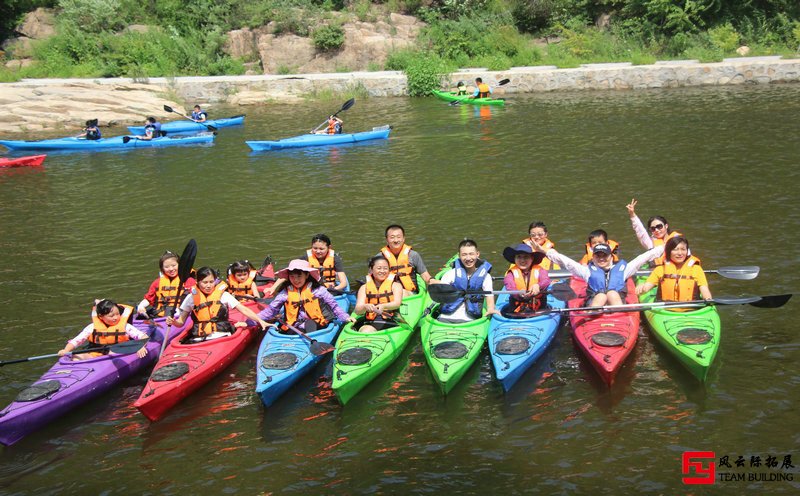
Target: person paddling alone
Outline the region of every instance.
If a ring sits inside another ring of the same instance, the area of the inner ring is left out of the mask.
[[[201,109],[200,105],[195,105],[191,114],[191,119],[196,122],[201,123],[206,122],[208,116],[206,112]]]
[[[460,291],[492,291],[491,263],[480,258],[480,253],[476,242],[470,239],[465,239],[458,244],[458,258],[453,263],[453,267],[443,274],[440,280],[430,279],[431,284],[450,284]],[[495,299],[493,294],[479,295],[466,295],[450,303],[443,304],[440,308],[440,313],[436,320],[451,323],[462,323],[481,318],[484,314],[483,309],[485,298],[487,315],[500,313],[495,309]]]
[[[88,140],[98,140],[102,138],[101,132],[98,126],[98,119],[86,120],[86,126],[83,130],[82,134],[78,135],[79,138],[83,137]]]

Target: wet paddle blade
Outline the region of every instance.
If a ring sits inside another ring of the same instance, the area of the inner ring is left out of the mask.
[[[750,305],[761,308],[777,308],[782,306],[786,304],[792,296],[794,294],[785,294],[781,295],[776,295],[764,296],[758,301],[750,303]]]
[[[432,284],[428,286],[428,292],[431,299],[436,302],[445,304],[454,302],[464,296],[464,291],[457,290],[454,286],[447,284]]]
[[[706,272],[716,273],[726,278],[742,280],[749,280],[754,279],[758,276],[760,269],[758,266],[732,266],[730,267],[722,267],[716,270],[710,270]]]
[[[314,339],[310,345],[310,349],[311,353],[317,356],[320,356],[334,351],[335,347],[327,343],[323,343],[315,340]]]

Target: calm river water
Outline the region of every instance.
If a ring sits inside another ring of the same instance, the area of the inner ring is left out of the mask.
[[[0,315],[0,360],[55,352],[87,323],[92,298],[137,302],[157,273],[157,259],[166,248],[179,251],[192,236],[199,244],[197,264],[222,268],[240,257],[259,262],[269,253],[281,264],[302,253],[314,233],[324,232],[331,236],[351,278],[365,274],[365,260],[382,245],[385,225],[403,223],[409,241],[435,270],[466,236],[477,240],[485,258],[502,267],[501,249],[522,239],[531,220],[545,220],[560,251],[578,257],[587,232],[604,227],[630,258],[640,252],[624,206],[636,196],[641,217],[660,214],[687,235],[705,267],[759,264],[762,274],[753,282],[710,278],[714,295],[777,294],[796,290],[800,240],[799,176],[800,85],[651,91],[510,95],[506,108],[451,107],[434,99],[361,99],[342,116],[349,132],[389,123],[395,127],[387,143],[251,154],[243,141],[294,136],[315,126],[342,102],[248,107],[246,126],[221,130],[214,146],[101,153],[51,154],[42,169],[0,170],[0,296],[6,303]],[[700,384],[660,348],[646,329],[613,389],[607,390],[578,356],[564,324],[549,351],[507,395],[497,383],[486,352],[450,395],[442,398],[431,377],[417,336],[393,366],[344,408],[335,402],[325,376],[327,361],[268,410],[254,394],[256,345],[250,348],[230,369],[153,425],[132,407],[147,377],[141,376],[0,453],[0,494],[331,494],[443,494],[796,493],[799,481],[720,481],[712,486],[683,486],[680,460],[684,451],[712,451],[716,460],[728,455],[732,468],[718,466],[716,471],[774,477],[800,473],[799,401],[800,395],[800,300],[770,310],[746,306],[720,308],[723,330],[721,349],[706,385]],[[52,365],[46,360],[0,368],[0,402],[5,404]],[[213,115],[233,115],[243,109],[214,107]],[[750,467],[751,457],[761,457],[761,467]],[[740,455],[747,461],[745,468],[734,465]],[[788,455],[795,468],[781,468]],[[779,466],[764,466],[771,456]]]

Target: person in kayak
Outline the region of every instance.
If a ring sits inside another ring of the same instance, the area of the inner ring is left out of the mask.
[[[626,207],[630,216],[632,227],[638,240],[645,249],[650,249],[655,246],[664,245],[669,238],[676,236],[684,236],[679,232],[671,230],[665,217],[659,215],[650,217],[647,223],[647,230],[644,225],[635,212],[635,207],[638,201],[634,198]],[[664,263],[664,256],[660,256],[652,262],[656,265],[660,265]]]
[[[456,92],[454,93],[458,96],[462,96],[467,95],[467,91],[465,82],[463,81],[459,81],[456,87]]]
[[[259,318],[266,320],[272,320],[284,310],[287,324],[300,327],[308,319],[314,320],[320,328],[326,327],[331,321],[336,320],[343,322],[355,322],[355,318],[348,315],[336,302],[334,298],[321,282],[320,272],[306,260],[296,259],[291,261],[287,267],[281,270],[276,274],[279,279],[288,280],[289,284],[284,288],[280,290],[268,307],[259,313]],[[293,333],[287,329],[281,329],[281,332]]]
[[[637,295],[645,293],[658,285],[658,301],[687,301],[696,300],[700,296],[704,299],[708,300],[712,299],[707,280],[699,259],[689,254],[689,243],[687,239],[681,236],[672,236],[665,244],[665,253],[669,256],[665,263],[656,267],[644,283],[637,285],[636,290]]]
[[[597,229],[589,233],[588,237],[588,241],[585,245],[585,253],[580,262],[582,265],[586,265],[591,261],[593,252],[593,247],[600,243],[607,244],[611,247],[613,262],[619,262],[619,243],[613,240],[609,240],[607,232],[602,229]]]
[[[320,271],[321,275],[321,280],[327,289],[336,293],[340,293],[346,290],[348,286],[348,281],[341,256],[331,248],[331,240],[326,234],[320,233],[313,236],[311,242],[311,246],[299,259],[308,261],[312,267]],[[265,296],[270,297],[281,288],[285,280],[279,278],[271,288],[265,291]]]
[[[236,327],[247,327],[247,322],[238,322],[232,325],[228,319],[229,311],[236,308],[246,317],[255,321],[264,329],[269,325],[253,311],[241,303],[232,295],[228,292],[226,283],[218,281],[218,276],[215,270],[209,267],[202,267],[196,272],[197,284],[185,298],[176,312],[177,317],[169,316],[165,319],[168,325],[182,326],[191,312],[194,323],[191,341],[200,341],[227,336],[233,333]]]
[[[583,265],[551,248],[547,250],[534,241],[533,246],[534,251],[545,254],[549,259],[565,268],[575,276],[587,282],[587,288],[586,303],[590,306],[621,305],[626,295],[626,282],[628,278],[632,277],[641,266],[653,260],[663,254],[664,245],[655,247],[639,255],[629,263],[622,259],[615,263],[612,256],[612,249],[608,244],[602,243],[594,245],[592,259],[588,265]]]
[[[132,316],[133,308],[126,305],[120,305],[108,299],[95,300],[95,306],[92,311],[92,323],[88,325],[62,349],[58,351],[59,357],[71,352],[83,344],[88,342],[91,347],[98,346],[111,345],[130,340],[148,339],[149,335],[130,324],[129,320]],[[76,354],[72,356],[72,360],[84,360],[103,355],[102,351]],[[137,352],[138,357],[144,357],[147,353],[147,347],[143,346]]]
[[[228,276],[227,280],[228,290],[237,300],[243,301],[252,300],[261,296],[255,281],[257,272],[248,260],[240,260],[229,265],[227,272]]]
[[[405,296],[418,292],[416,274],[420,275],[426,284],[430,282],[431,277],[419,253],[413,250],[411,246],[405,244],[405,235],[403,227],[396,224],[388,226],[385,230],[385,235],[387,244],[382,248],[380,253],[389,261],[390,270],[396,277],[403,287]]]
[[[179,276],[179,268],[180,256],[173,252],[167,251],[159,258],[159,277],[153,281],[143,299],[137,306],[137,314],[151,318],[165,316],[165,308],[169,307],[173,309],[178,306],[180,296],[195,285],[195,279],[191,277],[181,283]]]
[[[145,133],[144,135],[139,137],[139,139],[150,140],[162,136],[161,123],[157,121],[155,117],[149,116],[145,121],[144,131]]]
[[[208,116],[206,112],[202,110],[201,105],[195,105],[191,114],[191,119],[198,123],[202,123],[207,121]]]
[[[357,329],[361,332],[372,333],[396,326],[394,319],[394,312],[401,307],[404,289],[402,285],[397,281],[395,274],[390,271],[389,261],[381,253],[371,258],[368,263],[369,271],[366,277],[366,283],[361,286],[358,291],[354,311],[355,315],[364,315],[362,325]]]
[[[529,224],[528,231],[528,237],[523,239],[522,242],[532,247],[534,242],[538,243],[547,249],[556,248],[553,242],[549,240],[548,235],[549,235],[547,227],[543,221],[534,221]],[[557,265],[553,266],[551,261],[546,258],[540,262],[543,269],[549,270],[560,269]]]
[[[526,243],[521,243],[514,247],[506,247],[503,252],[504,259],[512,263],[504,276],[504,286],[507,291],[526,291],[522,294],[510,296],[509,304],[500,311],[504,316],[513,318],[517,314],[525,315],[534,312],[543,308],[545,300],[542,292],[546,291],[550,284],[550,280],[547,269],[541,264],[545,257],[542,253],[534,253],[530,245]]]
[[[98,126],[98,119],[94,119],[90,120],[87,120],[85,124],[86,126],[81,134],[76,137],[83,137],[88,140],[97,140],[101,139],[102,135],[100,130]]]
[[[453,267],[443,274],[440,280],[430,279],[431,284],[450,284],[459,290],[492,291],[491,265],[488,261],[481,259],[477,244],[474,240],[465,239],[458,244],[458,259],[454,261]],[[440,308],[440,313],[437,319],[443,322],[454,323],[463,323],[483,317],[484,298],[486,303],[486,315],[499,314],[495,307],[495,299],[493,294],[475,295],[462,297],[451,303],[443,304]]]
[[[470,98],[472,99],[481,98],[488,98],[492,95],[492,91],[488,84],[483,83],[482,78],[478,77],[475,80],[476,89],[473,94]]]

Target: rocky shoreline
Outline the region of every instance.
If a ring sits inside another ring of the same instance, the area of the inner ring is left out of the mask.
[[[186,105],[223,103],[242,106],[263,104],[275,101],[300,101],[322,90],[345,94],[354,91],[364,92],[375,97],[397,97],[407,95],[407,82],[403,73],[392,71],[319,74],[152,78],[142,81],[123,78],[80,80],[39,79],[0,84],[0,135],[24,134],[34,140],[39,132],[62,130],[68,135],[81,128],[87,119],[96,118],[105,126],[115,126],[122,130],[126,125],[139,124],[148,114],[165,119],[168,115],[163,108],[166,104],[186,114]],[[515,67],[505,71],[489,71],[484,68],[463,69],[448,76],[443,85],[453,85],[460,80],[471,81],[478,76],[491,83],[507,78],[512,82],[496,89],[498,94],[530,93],[556,91],[620,90],[749,84],[800,83],[800,59],[783,59],[779,56],[733,58],[717,63],[700,63],[696,61],[667,61],[645,66],[634,66],[630,63],[590,64],[571,69],[559,69],[553,66],[533,67]]]

